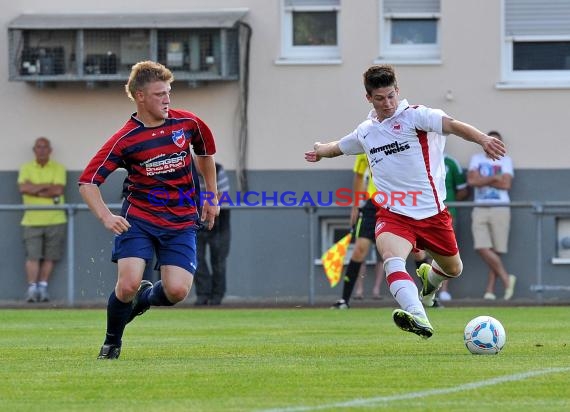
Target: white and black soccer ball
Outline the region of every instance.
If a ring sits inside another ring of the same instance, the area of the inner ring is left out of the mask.
[[[473,354],[498,354],[503,348],[506,342],[506,334],[503,325],[496,319],[490,316],[479,316],[469,321],[464,330],[464,342],[468,350]]]

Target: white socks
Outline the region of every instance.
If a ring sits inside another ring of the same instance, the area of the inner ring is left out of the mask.
[[[419,293],[416,285],[412,278],[406,271],[404,258],[399,257],[388,258],[384,262],[384,266],[387,282],[391,293],[402,309],[415,315],[426,317],[426,312],[419,298]]]

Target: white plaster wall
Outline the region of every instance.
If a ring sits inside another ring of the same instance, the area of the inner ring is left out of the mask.
[[[245,21],[253,27],[251,54],[248,167],[253,170],[286,170],[311,168],[332,169],[349,169],[353,164],[349,157],[308,166],[303,159],[303,152],[311,147],[314,141],[336,139],[351,131],[367,114],[369,107],[364,97],[361,74],[378,56],[378,0],[343,0],[339,32],[342,51],[342,63],[338,65],[279,65],[275,63],[280,54],[280,0],[164,0],[160,2],[139,0],[134,8],[129,3],[106,0],[86,3],[68,0],[21,0],[17,2],[2,1],[0,55],[8,56],[7,23],[21,13],[117,12],[121,13],[245,7],[250,9]],[[494,86],[500,79],[501,16],[499,0],[442,0],[442,64],[397,66],[401,95],[411,102],[442,108],[454,117],[474,124],[483,130],[497,129],[502,132],[517,168],[543,169],[568,167],[568,132],[565,126],[569,114],[568,89],[500,90]],[[113,82],[109,88],[88,90],[83,83],[40,89],[22,82],[8,82],[8,64],[5,58],[0,66],[0,110],[3,115],[3,149],[0,153],[0,170],[16,170],[21,163],[31,158],[31,147],[36,136],[45,135],[52,139],[55,149],[54,156],[71,170],[81,170],[97,148],[123,124],[134,108],[123,92],[122,84]],[[183,82],[173,84],[173,107],[182,107],[195,112],[212,127],[218,142],[218,157],[230,170],[236,167],[236,151],[238,91],[237,82],[212,84],[191,90]],[[450,136],[448,150],[465,166],[477,147]],[[452,102],[444,99],[448,89],[454,94]]]

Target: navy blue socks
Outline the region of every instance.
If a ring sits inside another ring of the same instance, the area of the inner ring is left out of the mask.
[[[147,289],[141,296],[140,301],[144,304],[148,301],[149,306],[172,306],[175,304],[168,300],[165,293],[162,285],[162,281],[159,280],[154,284],[152,288]]]
[[[107,330],[104,344],[111,344],[121,346],[122,337],[126,324],[131,312],[131,302],[126,303],[122,302],[117,298],[114,289],[108,300],[107,313]]]

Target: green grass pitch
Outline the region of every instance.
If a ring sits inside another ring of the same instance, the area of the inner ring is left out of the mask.
[[[465,411],[469,410],[518,411],[570,411],[570,313],[567,307],[436,308],[428,311],[436,333],[431,339],[425,340],[399,330],[391,321],[391,309],[353,309],[346,311],[310,308],[284,309],[152,309],[127,327],[120,360],[100,361],[96,357],[104,335],[105,310],[52,309],[48,310],[0,309],[0,411],[284,411]],[[507,344],[498,356],[472,356],[463,345],[462,329],[471,318],[485,313],[502,321],[507,333]]]

